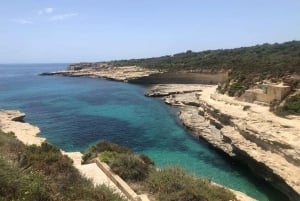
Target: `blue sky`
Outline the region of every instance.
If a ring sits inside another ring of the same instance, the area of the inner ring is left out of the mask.
[[[293,40],[300,40],[300,0],[212,0],[208,1],[190,0],[84,0],[1,0],[0,5],[0,63],[40,63],[63,62],[96,61],[136,58],[168,55],[189,50],[198,51],[210,49],[230,48],[265,43],[283,42]]]

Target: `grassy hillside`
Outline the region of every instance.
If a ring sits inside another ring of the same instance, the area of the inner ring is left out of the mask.
[[[166,56],[143,59],[121,60],[108,62],[116,66],[136,65],[149,68],[154,68],[171,70],[204,70],[204,69],[213,71],[224,70],[229,70],[236,71],[264,73],[269,71],[274,75],[278,76],[285,72],[300,72],[300,41],[290,41],[292,42],[259,45],[248,47],[244,47],[232,49],[227,49],[211,50],[199,52],[188,51],[170,56]]]
[[[45,143],[43,143],[41,147],[35,146],[26,146],[15,138],[12,134],[7,134],[0,131],[0,200],[7,201],[15,200],[30,201],[52,201],[50,200],[63,201],[89,200],[114,201],[125,201],[120,196],[114,193],[106,185],[94,187],[93,183],[80,175],[80,174],[72,165],[71,159],[61,154],[60,150],[52,145]]]
[[[199,52],[186,51],[186,52],[160,57],[141,59],[122,60],[107,62],[110,64],[116,66],[122,66],[135,65],[150,68],[160,69],[168,71],[180,71],[178,70],[201,72],[208,72],[229,71],[229,76],[228,81],[219,87],[219,91],[222,93],[229,93],[229,95],[240,95],[255,83],[267,79],[277,80],[291,74],[300,74],[300,41],[289,41],[291,42],[258,45],[250,47],[243,47],[232,49],[227,49],[211,50]]]

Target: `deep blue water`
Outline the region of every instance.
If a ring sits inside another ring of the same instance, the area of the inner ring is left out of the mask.
[[[144,97],[146,87],[132,84],[88,78],[82,78],[37,76],[41,72],[66,69],[67,64],[30,64],[6,65],[2,64],[0,68],[0,109],[17,109],[26,113],[26,121],[41,128],[41,136],[46,137],[47,141],[67,151],[84,151],[92,144],[101,140],[108,140],[131,148],[139,153],[148,154],[156,163],[160,167],[171,165],[179,165],[194,174],[209,178],[214,181],[241,191],[261,201],[283,201],[287,199],[262,180],[256,178],[245,168],[235,163],[228,158],[212,149],[205,143],[199,141],[187,133],[177,120],[174,109],[166,105],[159,99]]]

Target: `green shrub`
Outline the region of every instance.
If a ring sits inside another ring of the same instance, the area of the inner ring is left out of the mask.
[[[119,157],[115,158],[110,164],[112,171],[119,175],[122,178],[127,181],[141,181],[145,179],[148,175],[151,168],[137,156],[132,154],[120,154]]]
[[[103,151],[105,152],[101,152],[98,157],[100,161],[107,163],[111,163],[114,159],[118,157],[120,155],[116,152],[112,151]]]
[[[92,146],[85,152],[83,157],[83,161],[86,162],[97,157],[99,153],[106,151],[111,151],[119,153],[122,153],[133,154],[133,153],[129,148],[118,145],[107,141],[102,141]]]
[[[128,200],[116,193],[114,193],[114,189],[109,188],[108,186],[103,184],[104,185],[99,185],[95,187],[95,190],[93,194],[90,194],[93,196],[82,197],[82,200],[88,200],[105,201],[126,201]],[[91,197],[90,199],[86,199],[89,197]],[[88,193],[90,193],[89,191]]]
[[[66,172],[72,172],[77,170],[75,169],[74,171],[72,165],[73,161],[69,158],[68,157],[61,154],[60,150],[56,147],[50,144],[46,143],[42,143],[40,147],[35,145],[27,146],[25,147],[24,151],[20,154],[19,159],[19,166],[22,168],[26,168],[30,167],[38,171],[42,172],[46,175],[53,175],[53,174],[57,176],[65,173]]]
[[[147,165],[151,165],[154,166],[155,164],[155,163],[151,158],[146,155],[143,154],[139,156],[141,160],[142,158],[143,162],[147,164]]]
[[[290,115],[288,114],[296,115],[300,115],[300,94],[296,94],[298,95],[292,97],[287,100],[284,106],[280,107],[277,108],[276,113],[277,115],[281,116]]]
[[[39,201],[56,200],[62,201],[65,200],[90,200],[113,201],[126,201],[121,196],[113,192],[113,190],[103,185],[95,187],[91,180],[84,178],[72,164],[72,160],[66,156],[62,155],[59,149],[51,144],[43,143],[40,147],[35,145],[30,146],[26,146],[13,137],[0,131],[0,200],[35,200]]]
[[[223,201],[236,200],[236,199],[233,193],[226,189],[218,186],[212,185],[209,180],[205,179],[198,178],[188,174],[180,168],[176,167],[172,168],[165,168],[158,171],[152,171],[147,180],[147,188],[150,192],[154,193],[158,200],[171,201]]]
[[[237,82],[235,83],[234,83],[229,87],[228,94],[230,96],[235,96],[236,93],[243,88],[241,85],[241,83]]]
[[[0,158],[0,200],[25,200],[32,201],[30,200],[45,201],[50,200],[49,187],[46,182],[43,176],[33,172],[29,173],[24,172],[17,168],[12,166],[7,162]]]
[[[3,133],[0,129],[0,154],[3,159],[11,160],[15,161],[18,160],[19,156],[19,153],[23,153],[21,152],[23,151],[25,146],[23,143],[16,139],[13,133]]]

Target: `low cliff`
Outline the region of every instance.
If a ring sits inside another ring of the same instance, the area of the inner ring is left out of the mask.
[[[169,72],[156,69],[150,69],[144,68],[137,66],[128,66],[116,67],[114,66],[95,63],[80,63],[69,65],[66,70],[62,71],[50,72],[41,73],[40,75],[45,76],[49,76],[54,75],[58,76],[83,77],[89,77],[128,82],[142,84],[170,84],[174,83],[183,84],[215,84],[224,82],[228,77],[228,73],[223,71],[217,72],[197,72],[183,71]]]
[[[15,134],[17,138],[25,144],[30,145],[35,144],[39,145],[46,140],[43,138],[36,136],[40,133],[40,129],[37,127],[24,122],[23,121],[25,114],[19,111],[13,110],[0,110],[0,130],[7,133],[11,132]]]
[[[238,101],[231,97],[216,93],[216,86],[212,86],[168,85],[158,86],[150,90],[149,95],[155,96],[161,94],[165,94],[164,101],[169,104],[180,106],[180,112],[179,117],[183,124],[191,130],[193,134],[206,141],[216,148],[244,162],[257,175],[263,178],[276,188],[288,196],[291,201],[295,201],[300,200],[300,159],[299,155],[300,151],[300,119],[296,117],[289,119],[284,119],[276,116],[269,111],[268,107]]]
[[[77,67],[77,64],[75,67],[71,65],[64,71],[48,72],[42,73],[39,75],[45,76],[49,76],[53,75],[60,76],[81,77],[88,77],[106,79],[110,80],[128,82],[128,81],[144,77],[147,77],[153,74],[160,74],[159,70],[154,70],[146,69],[139,67],[135,66],[113,67],[114,66],[94,68],[83,66],[81,67],[79,63]]]

